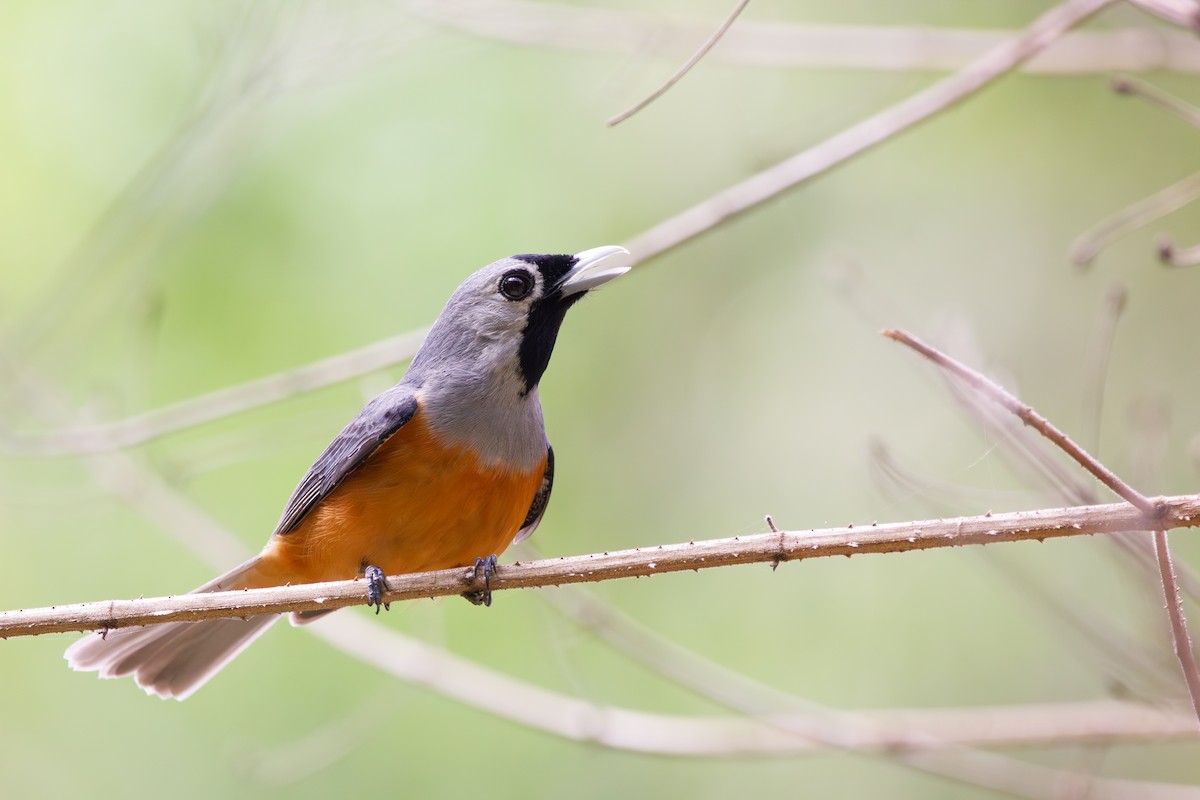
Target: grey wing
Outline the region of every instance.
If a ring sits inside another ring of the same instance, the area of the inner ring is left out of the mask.
[[[538,526],[548,504],[553,483],[554,473],[554,455],[552,447],[548,447],[547,454],[547,460],[542,482],[533,500],[532,504],[521,528],[514,539],[513,544],[523,541],[531,536]]]
[[[337,486],[343,479],[357,468],[385,441],[414,417],[418,407],[417,399],[411,388],[396,386],[371,400],[360,412],[335,438],[309,469],[293,493],[275,530],[276,535],[287,534],[295,529],[309,512]]]

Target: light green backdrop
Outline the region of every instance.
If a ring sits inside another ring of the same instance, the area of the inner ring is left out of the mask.
[[[7,2],[0,10],[0,304],[5,342],[52,398],[10,379],[3,404],[8,426],[32,431],[65,421],[54,403],[69,401],[80,420],[116,418],[311,361],[428,323],[466,273],[508,253],[570,251],[617,242],[923,87],[935,74],[769,69],[709,60],[643,114],[612,130],[602,121],[655,86],[680,58],[520,47],[465,34],[382,4]],[[559,467],[553,503],[534,541],[543,554],[572,554],[765,531],[764,513],[791,529],[1058,505],[1010,469],[984,435],[961,419],[930,367],[876,334],[886,324],[934,337],[967,327],[976,342],[975,365],[1000,365],[1027,400],[1070,431],[1081,432],[1095,320],[1111,285],[1130,290],[1113,354],[1099,454],[1148,493],[1190,492],[1196,484],[1198,274],[1159,267],[1152,233],[1165,229],[1188,245],[1200,234],[1200,209],[1187,209],[1117,244],[1084,273],[1066,259],[1070,240],[1100,218],[1200,167],[1200,131],[1108,89],[1107,75],[1013,77],[882,148],[638,269],[571,312],[541,392]],[[71,636],[13,640],[0,646],[0,792],[9,797],[450,797],[763,796],[945,798],[993,796],[862,757],[669,759],[620,753],[531,731],[391,678],[283,625],[182,706],[68,671],[60,656]],[[788,692],[840,708],[944,707],[1104,698],[1111,668],[1013,574],[1049,586],[1105,630],[1145,643],[1168,683],[1174,678],[1155,598],[1130,580],[1101,541],[1087,540],[728,569],[606,584],[594,591],[668,639]],[[177,593],[207,580],[214,571],[68,459],[0,460],[0,607]],[[401,368],[159,440],[134,453],[252,549],[261,545],[302,470],[367,397],[399,376]],[[508,592],[488,611],[458,601],[415,603],[381,620],[498,671],[595,702],[672,713],[724,713],[623,658],[555,615],[538,592]],[[746,20],[1013,27],[1032,19],[1044,3],[753,3]],[[1100,773],[1176,781],[1200,780],[1195,744],[1114,748],[1099,755]],[[920,474],[973,491],[880,488],[867,451],[875,436]],[[1074,747],[1019,755],[1057,766],[1088,769],[1097,762]],[[716,23],[729,4],[672,2],[665,10]],[[1194,76],[1152,74],[1158,84],[1200,101]],[[1161,452],[1147,420],[1146,408],[1165,409]],[[1197,563],[1200,546],[1178,533],[1178,557]],[[1150,23],[1123,10],[1096,27]]]

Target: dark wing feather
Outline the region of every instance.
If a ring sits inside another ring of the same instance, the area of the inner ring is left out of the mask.
[[[335,438],[309,469],[295,490],[284,511],[275,531],[279,535],[287,534],[295,529],[309,512],[336,487],[343,479],[359,466],[381,445],[415,415],[418,406],[417,399],[410,388],[397,386],[371,400],[354,419]]]
[[[538,526],[548,504],[552,488],[554,475],[554,455],[552,447],[548,447],[547,454],[547,460],[542,482],[533,500],[522,527],[518,532],[513,542],[515,544],[525,540],[531,536]]]

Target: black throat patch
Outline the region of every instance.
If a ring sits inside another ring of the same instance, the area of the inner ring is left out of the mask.
[[[548,255],[522,254],[513,257],[537,267],[543,279],[543,287],[547,287],[546,295],[531,304],[526,325],[522,333],[522,339],[518,349],[519,365],[525,384],[525,395],[537,386],[548,365],[560,327],[569,308],[587,292],[580,292],[564,298],[555,287],[575,265],[577,261],[574,255]]]

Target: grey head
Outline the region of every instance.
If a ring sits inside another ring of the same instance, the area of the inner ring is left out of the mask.
[[[547,367],[561,325],[568,310],[590,290],[628,271],[630,263],[628,251],[611,245],[571,255],[519,255],[494,262],[468,277],[450,297],[400,384],[415,391],[432,432],[451,443],[470,446],[486,464],[521,470],[537,465],[545,455],[547,443],[536,389]]]

